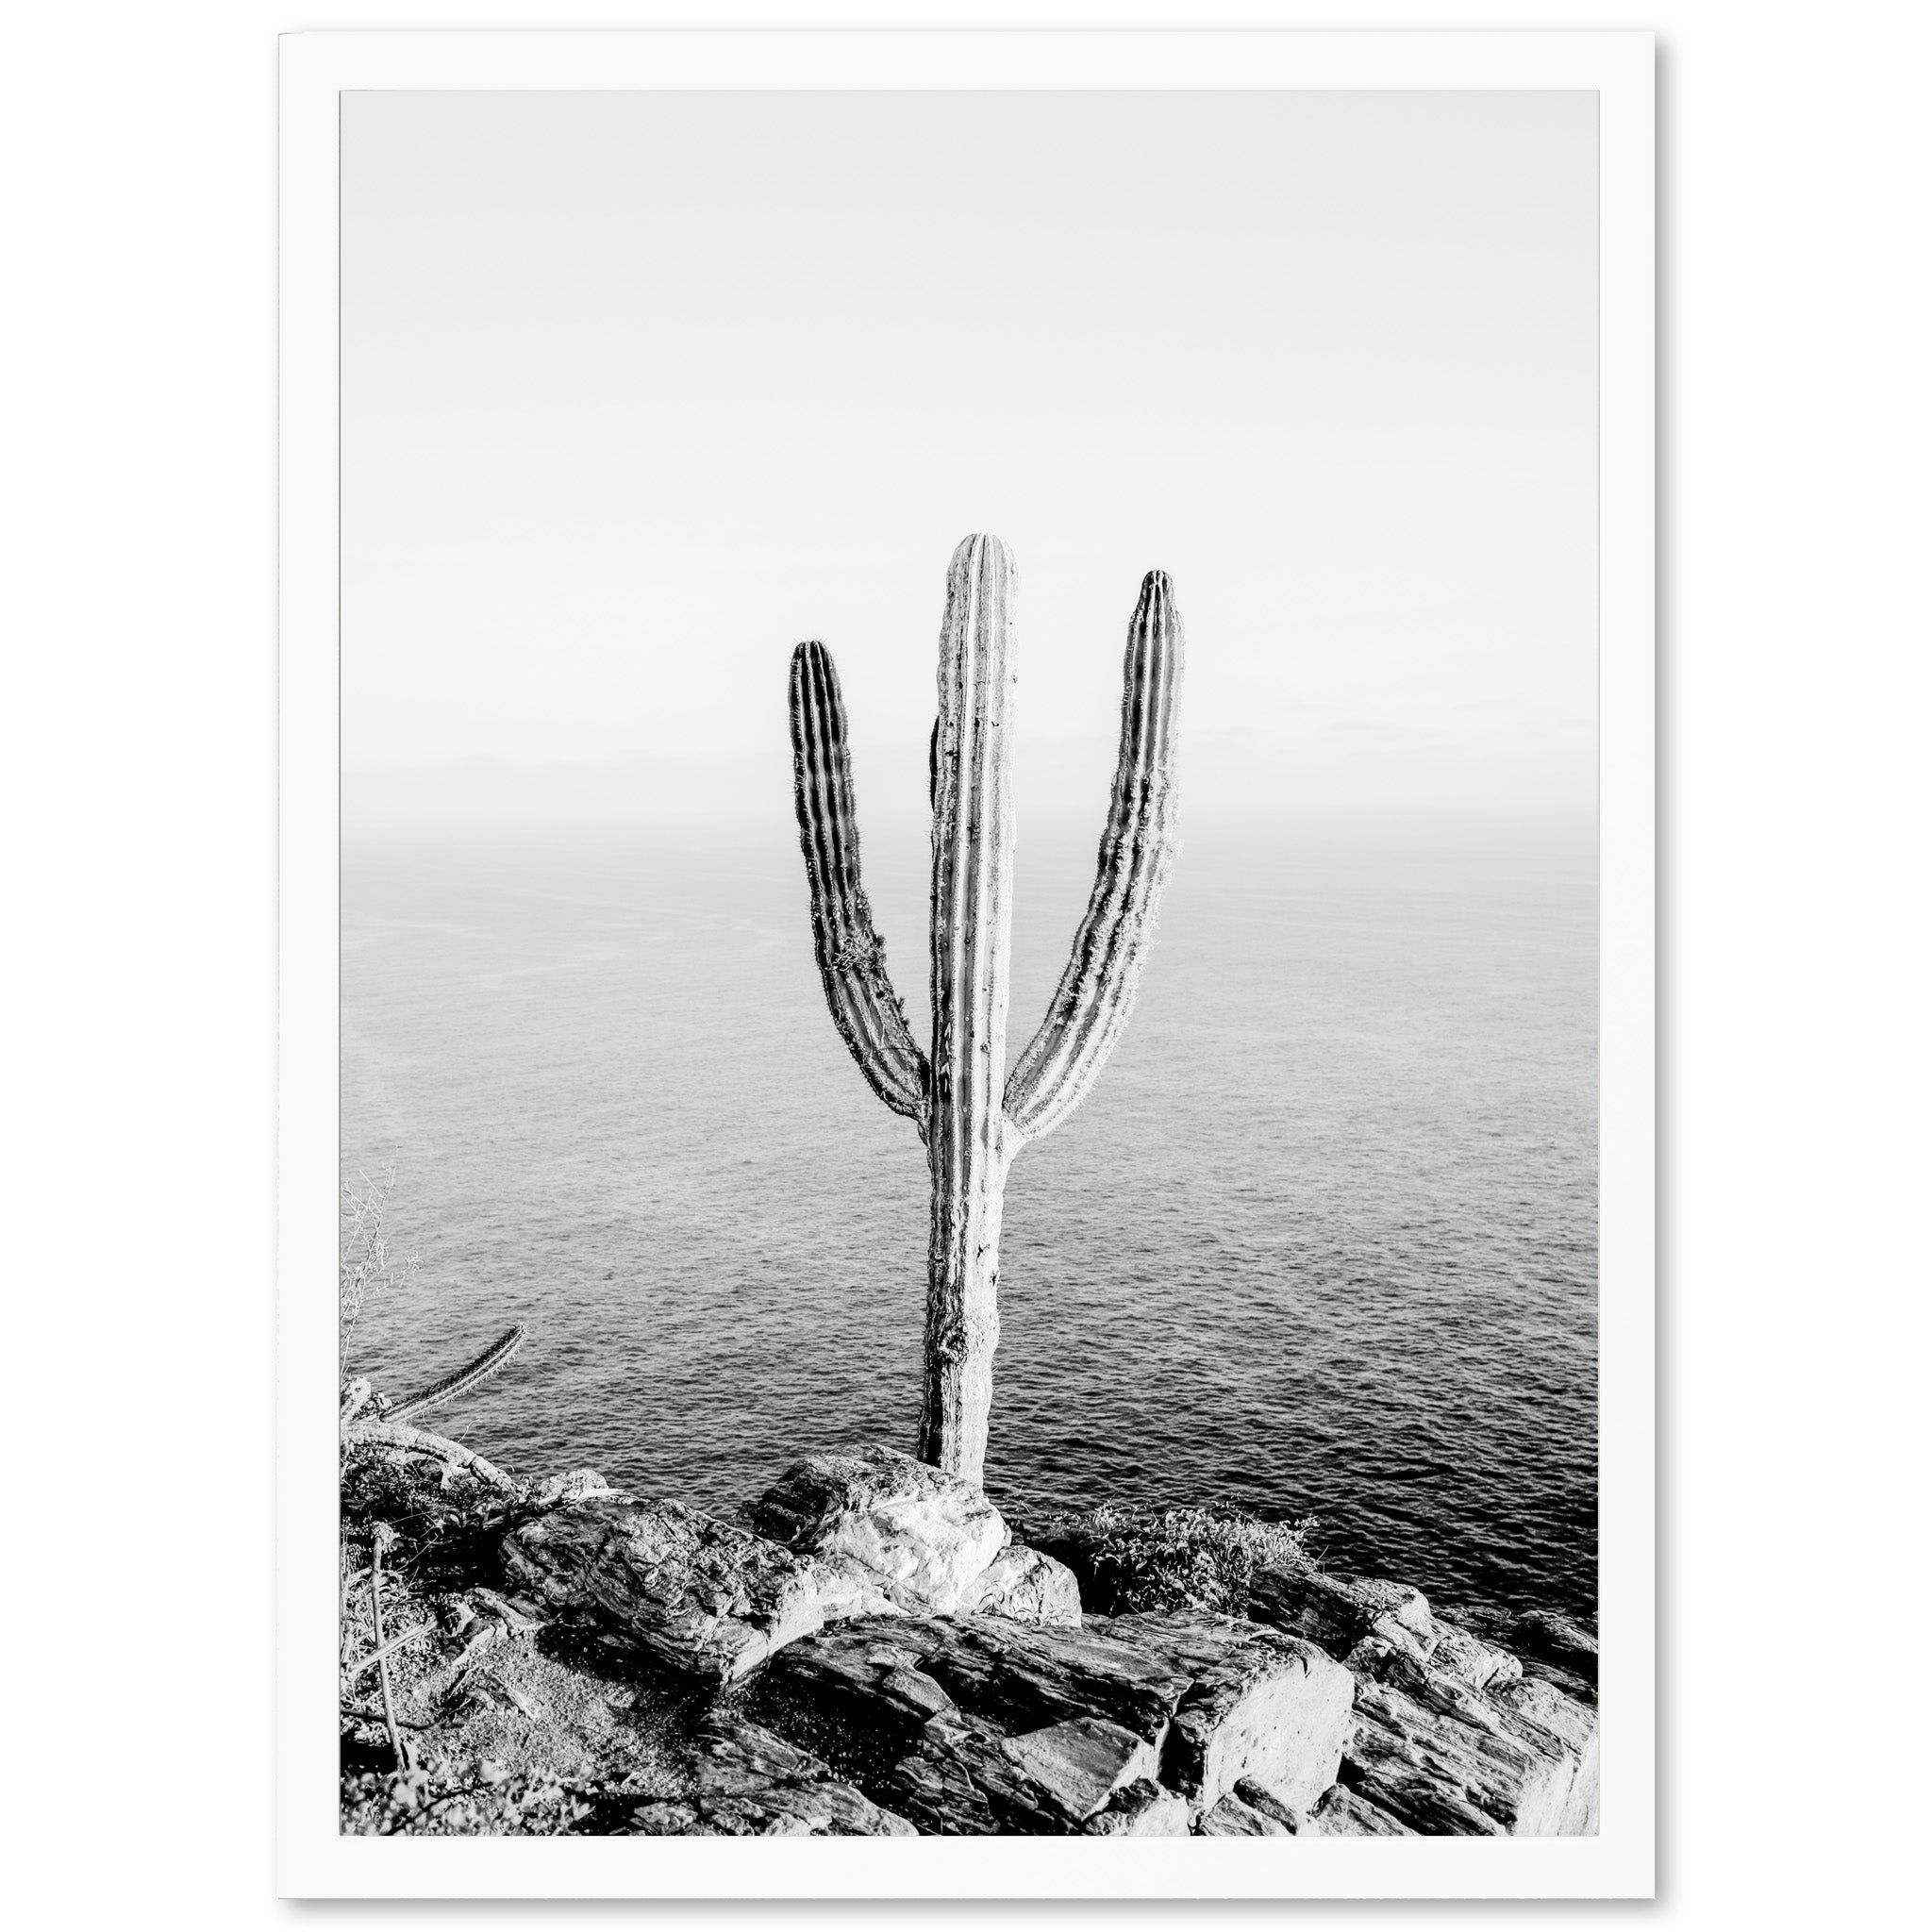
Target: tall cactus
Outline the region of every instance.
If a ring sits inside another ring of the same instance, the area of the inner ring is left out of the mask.
[[[1014,829],[1010,776],[1014,568],[999,539],[970,536],[952,557],[940,651],[939,714],[931,741],[931,1053],[921,1053],[891,981],[861,881],[845,714],[831,657],[818,641],[799,644],[790,673],[795,804],[810,891],[815,951],[832,1020],[872,1088],[891,1109],[913,1120],[927,1148],[932,1188],[924,1380],[918,1452],[922,1459],[975,1481],[982,1479],[997,1334],[998,1252],[1005,1177],[1018,1148],[1049,1133],[1086,1096],[1126,1023],[1175,848],[1174,724],[1184,636],[1165,574],[1149,573],[1128,629],[1119,763],[1092,893],[1046,1017],[1008,1074],[1006,1065]]]

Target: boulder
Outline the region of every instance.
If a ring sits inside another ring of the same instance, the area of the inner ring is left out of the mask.
[[[1150,1777],[1140,1777],[1119,1789],[1105,1807],[1089,1817],[1079,1829],[1084,1836],[1189,1836],[1191,1814],[1185,1800]]]
[[[792,1465],[744,1514],[756,1532],[798,1556],[848,1558],[872,1574],[880,1591],[904,1609],[926,1613],[954,1612],[1009,1539],[1004,1521],[976,1486],[883,1446],[871,1445],[843,1452],[810,1456]]]
[[[939,1835],[1066,1835],[1085,1821],[1084,1788],[1069,1778],[1063,1764],[1050,1764],[1051,1780],[1020,1752],[1019,1743],[984,1720],[953,1709],[936,1716],[924,1725],[917,1747],[885,1780],[883,1795],[923,1832]]]
[[[958,1607],[963,1613],[996,1615],[1014,1620],[1074,1628],[1082,1623],[1079,1586],[1073,1571],[1048,1555],[1020,1544],[1008,1544],[967,1588]]]
[[[548,1509],[560,1504],[581,1501],[592,1496],[615,1494],[601,1474],[595,1470],[582,1469],[547,1478],[531,1491],[528,1501],[537,1507]]]
[[[1087,1716],[1100,1717],[1158,1747],[1163,1742],[1171,1715],[1192,1682],[1191,1674],[1170,1657],[1091,1631],[1020,1624],[995,1618],[973,1617],[922,1626],[921,1637],[931,1643],[922,1668],[943,1687],[961,1707],[1016,1733]]]
[[[1480,1691],[1519,1681],[1524,1668],[1517,1657],[1483,1642],[1478,1637],[1438,1617],[1434,1621],[1436,1641],[1426,1657],[1429,1674],[1455,1678]]]
[[[1165,1658],[1086,1634],[976,1617],[958,1620],[869,1619],[824,1629],[778,1656],[757,1693],[758,1708],[790,1736],[809,1736],[868,1790],[927,1830],[955,1835],[999,1831],[1064,1832],[1079,1827],[1130,1783],[1155,1777],[1170,1714],[1191,1680]],[[1111,1827],[1141,1835],[1163,1827],[1134,1813]]]
[[[1356,1707],[1357,1734],[1344,1756],[1341,1780],[1361,1798],[1424,1835],[1579,1835],[1596,1829],[1597,1753],[1595,1713],[1544,1683],[1525,1679],[1487,1697],[1451,1680],[1437,1677],[1420,1697],[1374,1680],[1358,1683]]]
[[[1221,1796],[1201,1817],[1198,1836],[1254,1836],[1289,1835],[1289,1827],[1273,1817],[1250,1806],[1232,1792]]]
[[[1506,1730],[1541,1750],[1574,1757],[1575,1766],[1570,1788],[1553,1823],[1545,1825],[1546,1835],[1594,1836],[1600,1828],[1600,1728],[1594,1706],[1562,1692],[1547,1682],[1525,1678],[1492,1693]]]
[[[1307,1836],[1351,1836],[1418,1835],[1413,1828],[1347,1787],[1339,1785],[1330,1790],[1306,1820],[1301,1831]]]
[[[1259,1627],[1247,1620],[1218,1612],[1193,1609],[1141,1610],[1115,1616],[1084,1618],[1084,1628],[1108,1640],[1165,1657],[1191,1676],[1217,1664],[1230,1649]]]
[[[1259,1813],[1280,1824],[1287,1833],[1298,1836],[1307,1829],[1307,1811],[1285,1801],[1277,1790],[1254,1779],[1243,1777],[1235,1786],[1233,1795]]]
[[[1465,1735],[1454,1720],[1443,1719],[1386,1685],[1358,1685],[1356,1735],[1344,1756],[1341,1778],[1361,1801],[1385,1811],[1417,1835],[1508,1836],[1495,1809],[1511,1809],[1509,1795],[1539,1770],[1530,1755],[1507,1747],[1487,1762],[1482,1747],[1492,1741],[1483,1734]]]
[[[1152,1744],[1124,1728],[1099,1718],[1078,1717],[1011,1738],[1011,1754],[1031,1775],[1049,1789],[1070,1815],[1083,1822],[1104,1807],[1122,1786],[1156,1776],[1158,1760]]]
[[[1363,1638],[1343,1659],[1358,1680],[1371,1680],[1399,1690],[1440,1711],[1460,1715],[1477,1727],[1494,1730],[1497,1723],[1486,1699],[1523,1678],[1523,1666],[1516,1658],[1487,1644],[1462,1628],[1433,1618],[1432,1640],[1421,1655],[1405,1633],[1398,1643],[1377,1634]]]
[[[815,1575],[822,1611],[827,1624],[861,1617],[906,1615],[903,1606],[886,1591],[878,1575],[851,1557],[834,1555],[807,1557]]]
[[[552,1611],[592,1627],[603,1645],[720,1684],[741,1677],[784,1645],[818,1629],[824,1619],[813,1566],[768,1541],[677,1504],[645,1504],[616,1493],[598,1493],[560,1506],[506,1536],[499,1549],[508,1574]]]
[[[1549,1681],[1569,1697],[1592,1707],[1597,1700],[1598,1641],[1588,1629],[1555,1612],[1539,1610],[1513,1614],[1491,1607],[1475,1606],[1456,1620],[1490,1646],[1521,1660],[1519,1671]]]
[[[1241,1619],[1176,1612],[1146,1612],[1112,1619],[1107,1628],[1112,1640],[1141,1643],[1166,1653],[1190,1673],[1191,1683],[1175,1707],[1164,1756],[1163,1777],[1204,1811],[1243,1778],[1254,1778],[1296,1810],[1310,1808],[1335,1779],[1350,1733],[1355,1684],[1351,1672],[1310,1641]]]
[[[792,1744],[736,1713],[715,1712],[700,1725],[693,1743],[691,1775],[696,1790],[714,1795],[740,1795],[774,1784],[821,1781],[830,1775],[828,1766],[814,1755]]]
[[[1420,1693],[1431,1680],[1430,1668],[1408,1642],[1395,1643],[1374,1636],[1364,1638],[1344,1655],[1343,1660],[1355,1677],[1390,1685],[1413,1694]]]
[[[1376,1578],[1340,1578],[1312,1569],[1257,1569],[1252,1582],[1247,1611],[1251,1619],[1307,1639],[1337,1657],[1346,1657],[1362,1640],[1373,1637],[1424,1662],[1438,1640],[1425,1596],[1410,1587]]]
[[[901,1761],[890,1774],[887,1788],[899,1813],[913,1821],[916,1830],[924,1835],[956,1836],[997,1836],[1003,1825],[973,1774],[968,1753],[960,1750],[943,1729],[937,1735],[921,1740],[921,1748]]]
[[[1550,1611],[1531,1611],[1515,1618],[1510,1630],[1510,1641],[1523,1655],[1552,1667],[1595,1690],[1598,1674],[1598,1643],[1596,1638],[1574,1623]]]
[[[1284,1802],[1305,1810],[1336,1780],[1342,1752],[1350,1737],[1355,1684],[1350,1672],[1307,1641],[1268,1632],[1239,1645],[1197,1678],[1176,1709],[1169,1747],[1167,1780],[1205,1807],[1243,1778],[1253,1776],[1280,1793]]]
[[[953,1707],[953,1698],[924,1668],[926,1656],[942,1641],[935,1626],[894,1616],[858,1620],[829,1628],[790,1647],[776,1659],[756,1693],[756,1704],[773,1722],[792,1734],[810,1736],[846,1766],[884,1770],[915,1746],[921,1729],[931,1717]]]

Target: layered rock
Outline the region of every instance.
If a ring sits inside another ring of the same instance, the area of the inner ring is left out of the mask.
[[[1308,1639],[1335,1657],[1345,1657],[1357,1643],[1372,1638],[1423,1661],[1438,1641],[1426,1599],[1413,1588],[1374,1578],[1341,1578],[1309,1568],[1259,1570],[1253,1578],[1247,1608],[1252,1619]]]
[[[1478,1691],[1504,1688],[1523,1678],[1523,1665],[1518,1658],[1483,1642],[1478,1637],[1456,1625],[1433,1619],[1435,1641],[1425,1659],[1427,1675],[1457,1680]]]
[[[1017,1732],[1091,1715],[1107,1719],[1158,1748],[1176,1705],[1192,1679],[1174,1658],[1118,1641],[1095,1630],[1033,1628],[985,1617],[930,1626],[925,1669],[960,1706]]]
[[[1070,1815],[1084,1823],[1106,1807],[1123,1787],[1154,1779],[1159,1761],[1152,1745],[1126,1728],[1094,1717],[1080,1717],[1018,1735],[1009,1741],[1016,1761],[1051,1791]]]
[[[1341,1779],[1360,1799],[1419,1834],[1544,1836],[1591,1834],[1596,1827],[1599,1779],[1596,1715],[1547,1684],[1524,1679],[1488,1695],[1439,1677],[1413,1692],[1368,1678],[1357,1685],[1355,1738],[1344,1757]]]
[[[1162,1774],[1198,1808],[1209,1808],[1242,1778],[1254,1778],[1279,1793],[1284,1803],[1306,1809],[1334,1782],[1350,1733],[1355,1683],[1350,1672],[1313,1643],[1235,1618],[1213,1618],[1187,1612],[1142,1612],[1108,1620],[1108,1635],[1169,1655],[1191,1674],[1191,1684],[1174,1710]]]
[[[1419,1835],[1413,1828],[1342,1785],[1332,1788],[1305,1821],[1302,1836],[1393,1836]]]
[[[700,1729],[694,1744],[688,1792],[645,1803],[631,1815],[631,1829],[641,1836],[916,1836],[912,1824],[876,1806],[860,1791],[834,1777],[824,1761],[740,1717],[715,1717]]]
[[[927,1721],[955,1707],[952,1695],[924,1670],[937,1626],[897,1617],[858,1620],[828,1629],[785,1652],[762,1676],[750,1705],[759,1719],[791,1737],[805,1739],[837,1761],[845,1774],[875,1781],[915,1747]]]
[[[1311,1643],[1239,1619],[1147,1612],[1076,1630],[1019,1626],[992,1618],[856,1623],[800,1642],[775,1660],[759,1695],[778,1728],[811,1729],[848,1763],[860,1763],[867,1744],[897,1740],[905,1751],[872,1790],[924,1830],[958,1834],[1021,1831],[1174,1832],[1243,1780],[1264,1787],[1278,1808],[1308,1809],[1333,1783],[1351,1731],[1352,1675]],[[1180,1808],[1124,1797],[1141,1783],[1166,1790]]]
[[[646,1503],[608,1489],[592,1472],[579,1472],[532,1493],[543,1513],[513,1531],[501,1545],[505,1570],[554,1612],[595,1627],[599,1642],[701,1678],[728,1684],[748,1674],[782,1647],[831,1622],[962,1609],[1058,1625],[1079,1623],[1078,1588],[1064,1565],[1010,1542],[1004,1522],[975,1487],[880,1447],[847,1454],[805,1458],[747,1511],[751,1530],[674,1504]]]
[[[939,1835],[1070,1834],[1104,1807],[1118,1786],[1152,1770],[1153,1753],[1145,1741],[1102,1720],[1057,1726],[1013,1737],[986,1720],[954,1709],[938,1714],[924,1726],[916,1748],[889,1774],[883,1790],[890,1800],[923,1830]]]
[[[1234,1792],[1222,1795],[1202,1817],[1197,1833],[1203,1837],[1291,1835],[1292,1827],[1273,1814],[1253,1806]]]
[[[1106,1806],[1087,1819],[1081,1827],[1082,1836],[1188,1836],[1191,1829],[1191,1811],[1184,1798],[1154,1780],[1142,1776],[1118,1789]]]
[[[1593,1704],[1598,1683],[1598,1647],[1596,1639],[1578,1625],[1550,1611],[1530,1611],[1518,1616],[1509,1623],[1507,1641],[1547,1679],[1570,1695]]]
[[[636,1654],[691,1675],[724,1684],[743,1676],[781,1647],[823,1626],[825,1617],[815,1566],[762,1539],[676,1504],[650,1504],[605,1491],[559,1506],[505,1537],[500,1552],[507,1572],[555,1613],[592,1627],[605,1647]]]
[[[1171,1714],[1192,1679],[1173,1661],[1083,1629],[1041,1628],[986,1616],[949,1620],[864,1619],[826,1630],[777,1657],[760,1688],[760,1704],[807,1727],[824,1725],[852,1755],[862,1755],[868,1740],[893,1739],[909,1751],[919,1728],[932,1716],[958,1707],[1014,1736],[1084,1719],[1103,1720],[1158,1751]]]

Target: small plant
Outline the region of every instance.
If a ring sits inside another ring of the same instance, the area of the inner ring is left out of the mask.
[[[1107,1504],[1057,1519],[1029,1531],[1029,1541],[1075,1571],[1086,1609],[1100,1614],[1186,1608],[1234,1615],[1245,1613],[1257,1574],[1268,1570],[1304,1570],[1313,1566],[1306,1543],[1317,1525],[1313,1517],[1293,1524],[1264,1522],[1228,1505],[1168,1508]]]
[[[385,1208],[396,1180],[392,1164],[378,1182],[358,1173],[359,1189],[344,1182],[340,1191],[339,1293],[339,1360],[345,1378],[354,1327],[372,1291],[388,1293],[402,1290],[421,1266],[415,1255],[393,1256],[385,1224]]]

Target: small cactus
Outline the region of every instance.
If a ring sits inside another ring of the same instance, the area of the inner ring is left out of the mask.
[[[339,1424],[342,1445],[364,1445],[425,1456],[468,1469],[489,1485],[509,1493],[519,1493],[522,1486],[475,1452],[448,1439],[410,1425],[408,1419],[454,1400],[500,1370],[517,1351],[528,1331],[524,1324],[516,1324],[467,1364],[407,1397],[394,1401],[374,1392],[368,1378],[358,1376],[341,1390]]]
[[[953,556],[940,647],[939,712],[930,745],[932,1037],[929,1056],[913,1040],[862,890],[845,715],[830,654],[816,641],[796,647],[790,678],[795,805],[810,892],[815,952],[832,1020],[875,1094],[915,1124],[926,1147],[932,1185],[924,1381],[918,1453],[924,1460],[977,1482],[983,1475],[997,1324],[998,1251],[1005,1176],[1019,1147],[1050,1132],[1089,1092],[1128,1017],[1176,845],[1174,766],[1183,631],[1165,574],[1147,575],[1127,635],[1120,758],[1092,892],[1047,1016],[1008,1074],[1006,1065],[1014,829],[1010,773],[1015,570],[1000,540],[973,536]]]
[[[382,1407],[382,1420],[398,1424],[416,1414],[448,1403],[497,1372],[515,1353],[527,1334],[525,1325],[518,1323],[470,1362],[412,1395]]]

